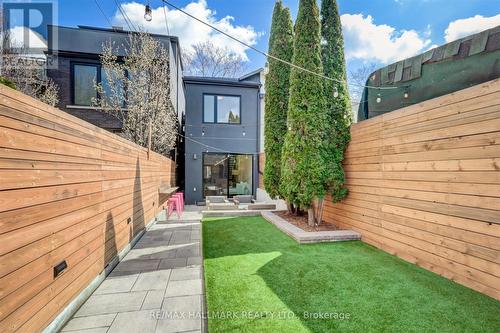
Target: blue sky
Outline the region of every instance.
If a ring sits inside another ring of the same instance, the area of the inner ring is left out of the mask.
[[[433,46],[443,44],[446,40],[450,40],[500,24],[500,1],[494,0],[339,0],[339,6],[343,19],[349,69],[354,69],[363,64],[374,63],[379,66],[419,53]],[[238,36],[262,50],[266,51],[274,0],[169,0],[174,4],[187,9],[192,13],[215,24]],[[265,58],[210,32],[203,30],[180,13],[169,9],[167,16],[172,34],[180,35],[182,46],[188,49],[191,44],[209,37],[214,43],[226,46],[248,58],[247,69],[251,70],[263,66]],[[108,22],[98,9],[94,0],[59,0],[59,24],[68,26],[85,25],[108,27]],[[136,24],[144,24],[142,5],[146,4],[148,0],[116,0],[124,5],[124,9]],[[155,9],[153,22],[147,29],[159,33],[165,33],[164,15],[160,8],[162,4],[160,0],[151,0],[150,4]],[[125,25],[114,0],[98,0],[104,10],[106,15],[114,24]],[[283,0],[285,6],[289,7],[295,19],[299,0]],[[449,32],[447,38],[444,31],[449,28]],[[225,19],[229,15],[232,19]]]

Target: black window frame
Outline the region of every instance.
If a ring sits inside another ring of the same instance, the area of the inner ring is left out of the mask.
[[[103,67],[102,63],[98,62],[94,62],[88,61],[90,62],[80,61],[72,61],[70,69],[71,81],[71,101],[72,105],[76,106],[87,107],[93,106],[91,105],[76,104],[75,95],[75,66],[86,66],[98,68],[97,69],[96,85],[102,83],[102,73]],[[96,99],[100,99],[101,97],[99,93],[96,88]],[[123,103],[123,108],[126,108],[126,99]],[[126,87],[124,87],[125,93],[126,95]],[[129,72],[126,72],[127,77]]]
[[[242,95],[225,94],[207,93],[203,93],[202,96],[202,123],[205,124],[213,124],[236,125],[241,125],[242,123]],[[239,123],[223,122],[219,122],[217,117],[218,111],[217,109],[218,105],[217,98],[218,96],[225,97],[235,97],[239,98]],[[209,122],[205,121],[205,96],[213,96],[214,98],[214,120],[213,122]]]
[[[230,155],[235,156],[249,156],[252,161],[252,175],[251,190],[252,196],[255,196],[256,194],[254,186],[255,179],[255,155],[250,153],[247,154],[243,153],[235,153],[215,152],[202,152],[202,198],[204,199],[206,198],[205,194],[204,173],[203,175],[205,164],[205,157],[208,155],[225,155],[228,159]],[[229,191],[230,187],[229,183],[229,168],[227,171],[228,173],[226,177],[227,185],[226,184],[227,194],[227,198],[231,198],[235,195],[230,195]]]
[[[71,62],[71,68],[70,72],[71,78],[71,101],[72,105],[85,107],[92,106],[92,105],[77,104],[76,102],[75,89],[75,66],[82,66],[95,67],[97,71],[96,80],[96,84],[97,84],[102,81],[101,80],[101,69],[102,65],[100,63],[96,62]],[[96,88],[96,98],[99,98],[99,94]]]

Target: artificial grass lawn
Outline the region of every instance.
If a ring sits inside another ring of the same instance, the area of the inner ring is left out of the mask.
[[[260,217],[239,217],[222,219],[207,219],[203,221],[205,280],[210,332],[329,332],[334,331],[367,332],[500,332],[500,302],[455,283],[361,242],[349,242],[300,245]],[[349,315],[349,319],[321,319],[305,318],[304,312],[311,313],[315,312]]]

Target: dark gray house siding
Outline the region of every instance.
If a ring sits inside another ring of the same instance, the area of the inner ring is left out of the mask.
[[[74,87],[73,74],[74,66],[78,64],[91,64],[100,65],[100,56],[103,52],[103,44],[112,41],[118,48],[118,57],[126,56],[124,48],[119,46],[128,44],[129,32],[117,29],[109,29],[81,26],[77,28],[56,26],[48,26],[49,45],[54,45],[56,49],[49,49],[47,54],[56,56],[57,62],[57,67],[47,69],[47,75],[58,85],[60,92],[60,99],[58,107],[63,110],[95,125],[113,131],[121,131],[121,123],[117,118],[89,106],[76,105],[74,97]],[[171,89],[171,99],[180,121],[185,111],[184,87],[182,81],[182,64],[178,38],[176,37],[152,34],[152,36],[164,44],[170,53]]]
[[[258,183],[259,120],[260,108],[260,98],[259,93],[260,83],[256,81],[241,81],[237,79],[219,79],[195,77],[184,77],[186,90],[185,143],[185,194],[187,203],[192,204],[204,200],[204,169],[203,159],[209,154],[241,154],[246,158],[252,158],[252,184],[247,184],[251,193],[255,195]],[[234,96],[240,96],[240,124],[231,124],[206,123],[203,116],[205,95]],[[225,194],[230,196],[234,193],[229,190]]]

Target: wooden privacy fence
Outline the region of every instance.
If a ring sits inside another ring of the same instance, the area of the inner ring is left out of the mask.
[[[360,232],[364,241],[388,252],[492,297],[500,299],[500,79],[493,81],[379,116],[352,126],[352,140],[346,152],[345,166],[349,196],[339,204],[333,204],[329,201],[325,208],[324,217],[326,221]]]
[[[147,150],[119,137],[15,91],[0,85],[0,332],[22,331],[33,332],[42,330],[82,289],[86,287],[153,217],[161,208],[162,199],[158,192],[159,185],[172,184],[175,177],[173,161],[154,153],[148,154]],[[54,267],[65,260],[68,266],[59,276],[54,277]]]

